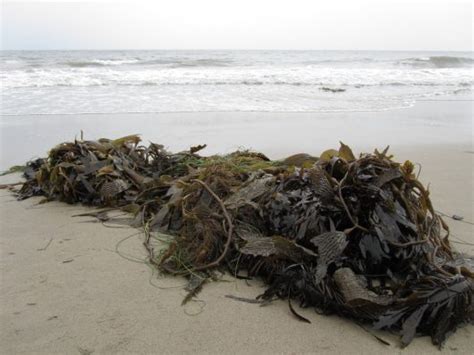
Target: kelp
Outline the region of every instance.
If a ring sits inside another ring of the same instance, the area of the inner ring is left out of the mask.
[[[343,142],[338,150],[330,149],[315,157],[305,154],[297,154],[280,161],[272,161],[261,152],[239,151],[223,156],[202,156],[197,153],[206,147],[201,145],[179,153],[170,153],[160,144],[139,145],[139,136],[133,135],[114,140],[102,139],[96,141],[78,140],[55,146],[46,158],[29,162],[24,173],[26,181],[18,193],[19,200],[38,194],[52,200],[106,207],[97,216],[103,220],[110,209],[119,208],[134,214],[130,224],[143,227],[146,235],[145,244],[150,263],[165,273],[184,276],[189,279],[187,300],[194,296],[217,271],[228,271],[234,276],[247,278],[258,277],[267,285],[258,302],[269,302],[276,298],[288,300],[291,311],[300,319],[291,304],[291,298],[303,307],[314,307],[319,313],[333,313],[353,319],[358,323],[372,324],[375,329],[387,329],[400,331],[402,345],[407,346],[416,335],[430,335],[434,345],[441,345],[458,326],[474,321],[472,259],[458,254],[450,247],[448,227],[432,206],[428,190],[418,181],[412,162],[397,163],[387,150],[356,156]],[[153,241],[153,232],[170,235],[171,241],[159,251]]]
[[[23,173],[25,169],[25,166],[16,165],[9,168],[9,169],[0,173],[0,176],[4,176],[9,174],[18,173]]]

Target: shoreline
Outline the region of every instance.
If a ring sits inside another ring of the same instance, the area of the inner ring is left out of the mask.
[[[140,114],[114,114],[2,116],[0,123],[1,143],[0,170],[7,170],[10,166],[23,164],[34,157],[46,155],[48,149],[61,142],[74,140],[83,130],[85,139],[112,138],[140,132],[144,141],[150,140],[163,145],[170,151],[181,151],[198,144],[208,144],[203,155],[224,154],[240,149],[250,149],[259,151],[275,159],[302,152],[318,155],[322,151],[338,145],[339,139],[358,151],[370,151],[390,145],[394,148],[419,145],[423,146],[460,144],[472,146],[473,138],[473,101],[419,101],[411,108],[378,112],[345,112],[323,113],[301,112],[296,113],[276,112],[203,112]]]
[[[387,332],[375,333],[392,344],[385,347],[371,335],[350,321],[334,316],[319,316],[312,308],[297,310],[313,324],[301,323],[291,315],[286,302],[276,301],[266,307],[230,300],[226,295],[252,298],[264,291],[259,281],[234,280],[226,275],[225,282],[211,282],[198,296],[198,300],[184,307],[180,305],[185,294],[182,279],[154,275],[148,266],[140,262],[146,256],[139,231],[131,228],[107,228],[87,217],[71,217],[92,210],[86,207],[55,202],[38,205],[41,197],[18,202],[4,189],[0,197],[0,215],[2,228],[0,253],[2,281],[0,287],[0,346],[8,353],[144,353],[160,352],[165,353],[224,353],[288,353],[321,352],[377,354],[381,352],[393,354],[400,352],[398,337]],[[470,145],[418,146],[393,148],[397,160],[409,159],[422,165],[421,180],[426,186],[429,182],[434,208],[450,214],[464,215],[465,222],[474,221],[473,173],[474,153],[461,153]],[[459,251],[474,254],[474,225],[445,218],[451,229],[453,246]],[[448,339],[442,353],[469,354],[474,333],[474,326],[465,326]],[[403,352],[407,354],[423,354],[437,351],[428,337],[417,338]],[[19,181],[17,174],[0,177],[0,183]]]
[[[414,99],[413,103],[407,106],[393,107],[389,107],[384,109],[362,110],[348,110],[344,109],[336,110],[294,110],[237,110],[211,110],[191,111],[187,110],[159,111],[129,111],[107,112],[86,112],[64,113],[34,113],[22,114],[12,113],[12,114],[0,112],[0,117],[44,116],[67,116],[71,115],[76,116],[99,115],[122,115],[141,114],[145,115],[176,114],[203,114],[210,113],[214,114],[219,113],[225,114],[232,113],[261,113],[266,114],[270,113],[283,114],[287,113],[290,114],[320,114],[337,114],[344,113],[348,114],[353,113],[375,113],[391,111],[399,111],[409,109],[416,105],[418,102],[474,102],[474,96],[467,94],[456,94],[444,95],[435,95],[420,99]]]

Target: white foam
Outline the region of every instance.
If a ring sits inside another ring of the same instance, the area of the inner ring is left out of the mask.
[[[376,52],[225,52],[123,52],[40,52],[3,54],[0,58],[0,75],[2,87],[2,114],[112,112],[214,111],[317,111],[382,110],[405,106],[420,97],[471,91],[474,84],[472,71],[467,54],[455,56],[438,53],[427,54]],[[418,66],[420,62],[438,63],[438,66]],[[345,90],[336,93],[321,88]]]

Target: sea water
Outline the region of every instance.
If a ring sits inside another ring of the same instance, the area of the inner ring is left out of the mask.
[[[251,111],[288,112],[328,112],[379,111],[412,106],[418,100],[425,100],[447,95],[471,95],[474,81],[473,70],[474,59],[472,52],[303,51],[163,51],[159,50],[140,51],[4,51],[0,53],[1,115],[106,113],[157,112]]]

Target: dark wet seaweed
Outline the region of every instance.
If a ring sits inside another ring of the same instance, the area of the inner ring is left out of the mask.
[[[299,319],[305,321],[292,306],[291,299],[303,307],[313,307],[320,313],[333,313],[354,319],[358,323],[372,324],[375,329],[390,329],[400,331],[402,345],[407,346],[416,335],[430,335],[434,344],[440,346],[457,327],[473,321],[473,270],[450,248],[448,227],[430,204],[429,192],[414,175],[414,165],[408,161],[402,164],[395,162],[386,150],[356,157],[348,146],[341,143],[340,149],[323,152],[319,158],[300,153],[281,161],[271,161],[264,154],[242,150],[225,156],[203,157],[197,154],[205,145],[172,155],[159,144],[139,145],[139,138],[133,135],[115,140],[79,141],[60,144],[51,150],[48,157],[28,163],[24,172],[26,181],[17,195],[21,199],[40,195],[52,200],[122,209],[135,215],[130,224],[143,227],[146,233],[145,245],[152,265],[164,272],[189,278],[187,301],[196,295],[217,270],[227,270],[238,277],[260,277],[268,286],[259,299],[268,302],[276,298],[288,300],[291,312]],[[170,238],[169,244],[161,249],[154,245],[153,233],[166,233]],[[100,219],[108,218],[105,210],[100,213]]]

